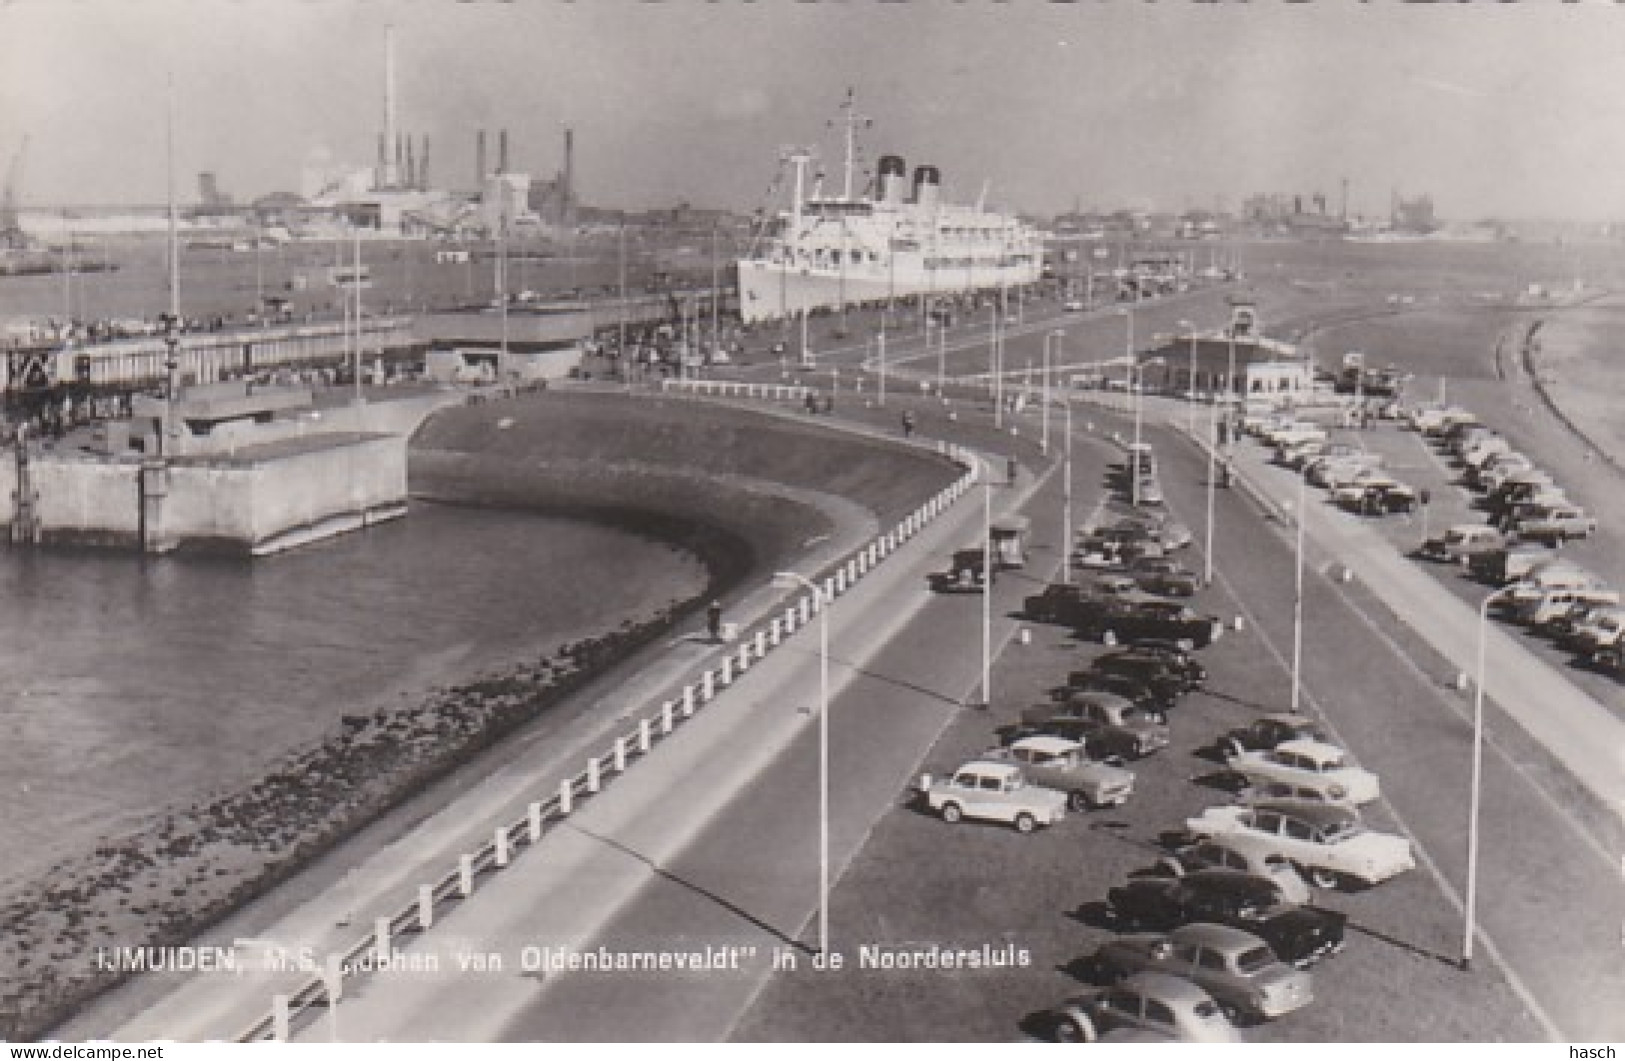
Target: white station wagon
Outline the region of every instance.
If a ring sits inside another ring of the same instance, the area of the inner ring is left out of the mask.
[[[1371,831],[1364,826],[1357,811],[1351,808],[1297,801],[1269,801],[1250,806],[1210,806],[1200,816],[1186,820],[1186,828],[1197,837],[1242,836],[1280,854],[1302,869],[1316,887],[1331,888],[1347,882],[1362,886],[1375,884],[1415,867],[1415,859],[1408,841],[1402,837]]]
[[[1307,739],[1293,739],[1267,750],[1243,752],[1228,759],[1229,768],[1256,786],[1262,787],[1274,782],[1311,787],[1323,794],[1327,801],[1359,805],[1376,800],[1380,795],[1380,784],[1377,775],[1354,764],[1344,750],[1326,742]]]

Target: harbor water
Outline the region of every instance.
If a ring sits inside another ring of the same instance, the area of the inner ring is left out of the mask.
[[[145,824],[163,810],[242,787],[289,749],[314,742],[338,727],[341,716],[401,705],[426,692],[553,652],[561,643],[604,632],[704,591],[706,572],[696,558],[663,543],[600,524],[523,512],[415,503],[407,519],[270,559],[251,562],[179,557],[143,560],[124,552],[0,549],[0,704],[5,726],[0,762],[7,806],[0,827],[0,889],[37,876],[59,858]]]

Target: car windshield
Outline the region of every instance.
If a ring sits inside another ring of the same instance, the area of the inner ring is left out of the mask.
[[[1353,820],[1333,820],[1322,826],[1320,830],[1323,842],[1332,843],[1343,841],[1361,834],[1364,830],[1363,825]]]
[[[1192,1010],[1197,1017],[1205,1020],[1213,1018],[1219,1014],[1219,1009],[1216,1003],[1209,998],[1196,1003]]]
[[[1274,964],[1275,957],[1272,951],[1266,946],[1261,946],[1245,952],[1238,957],[1236,961],[1237,968],[1242,972],[1248,974],[1256,973]]]

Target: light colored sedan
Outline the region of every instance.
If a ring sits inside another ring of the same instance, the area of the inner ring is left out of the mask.
[[[1264,850],[1262,845],[1239,836],[1217,836],[1192,844],[1186,845],[1159,859],[1158,867],[1176,876],[1212,868],[1228,868],[1267,880],[1278,887],[1282,900],[1299,906],[1309,903],[1312,897],[1309,887],[1295,868],[1282,855]]]
[[[1341,884],[1374,885],[1415,867],[1415,857],[1406,838],[1368,830],[1354,809],[1300,801],[1282,800],[1247,806],[1233,805],[1210,807],[1184,824],[1196,837],[1236,836],[1282,855],[1302,870],[1316,887],[1333,888]]]
[[[1089,1042],[1108,1037],[1115,1040],[1132,1031],[1183,1042],[1238,1042],[1240,1036],[1209,994],[1189,980],[1159,972],[1139,972],[1113,986],[1078,995],[1052,1008],[1046,1016],[1056,1040]]]
[[[1075,811],[1121,805],[1126,802],[1133,791],[1135,774],[1117,765],[1092,761],[1086,757],[1084,743],[1051,735],[1039,734],[1015,740],[1009,747],[996,748],[983,753],[982,758],[993,762],[1008,761],[1017,766],[1029,783],[1067,794],[1069,808]]]
[[[1208,992],[1232,1022],[1244,1017],[1259,1019],[1274,1019],[1307,1005],[1314,999],[1311,974],[1281,962],[1266,942],[1249,932],[1225,925],[1198,922],[1177,927],[1166,934],[1134,934],[1118,937],[1102,945],[1095,955],[1096,966],[1109,973],[1127,975],[1146,971],[1166,973],[1189,980]]]
[[[1308,739],[1294,739],[1268,750],[1243,752],[1227,759],[1228,768],[1260,787],[1276,782],[1297,786],[1310,785],[1333,801],[1344,801],[1353,806],[1375,801],[1380,795],[1380,783],[1377,775],[1354,764],[1345,751],[1329,743]]]

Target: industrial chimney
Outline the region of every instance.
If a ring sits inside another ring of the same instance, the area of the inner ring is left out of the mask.
[[[393,42],[393,26],[385,26],[385,69],[383,141],[386,146],[392,142],[396,143],[396,162],[393,168],[389,166],[387,156],[381,159],[380,184],[386,187],[393,187],[399,182],[400,152],[397,138],[394,59]]]
[[[505,128],[499,131],[499,152],[497,173],[504,174],[508,172],[509,168],[508,137],[508,133]]]
[[[476,187],[483,189],[488,172],[487,165],[487,142],[485,130],[481,129],[477,131],[476,146]]]
[[[418,168],[418,190],[428,190],[429,184],[429,171],[430,143],[428,134],[424,134],[422,138],[422,145]]]

